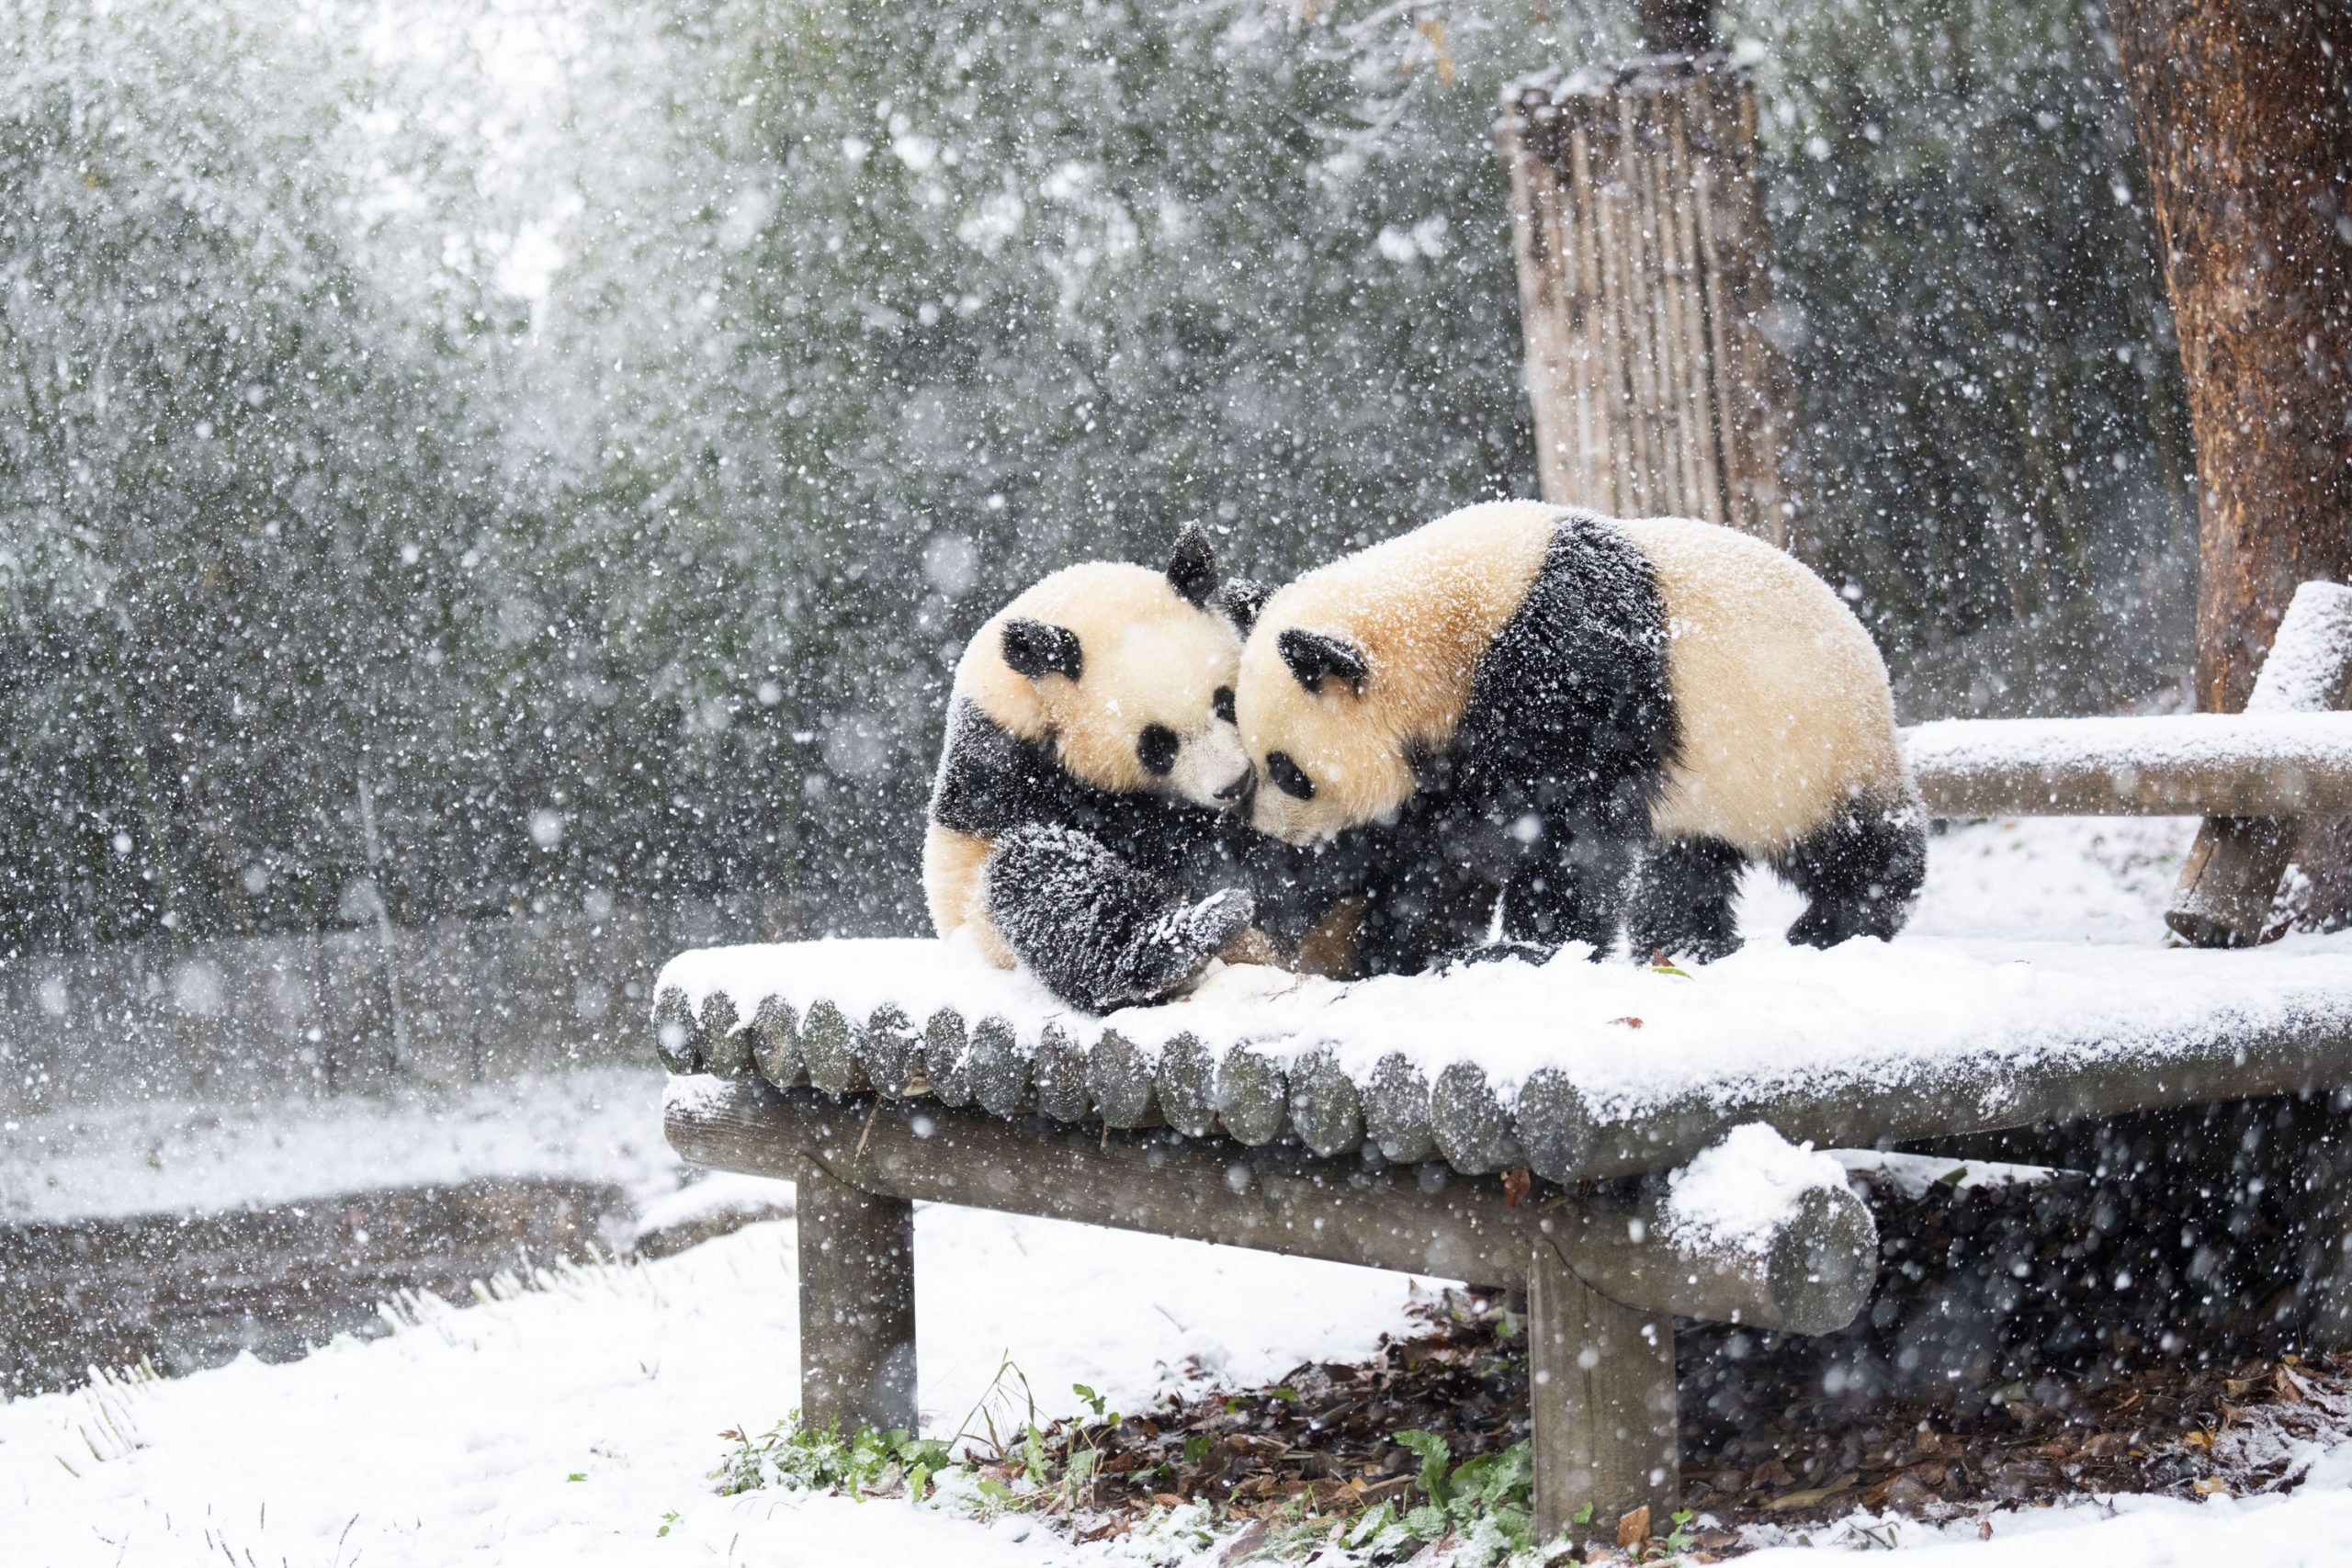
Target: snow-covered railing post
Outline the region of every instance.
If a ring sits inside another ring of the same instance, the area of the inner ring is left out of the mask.
[[[2173,931],[2199,947],[2245,947],[2261,941],[2292,851],[2296,823],[2289,818],[2208,816],[2183,868],[2177,895],[2165,918]],[[2339,711],[2352,694],[2352,587],[2314,580],[2301,583],[2283,617],[2245,707],[2247,716]]]

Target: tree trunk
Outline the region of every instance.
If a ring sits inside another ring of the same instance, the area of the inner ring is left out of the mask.
[[[2152,193],[2196,437],[2200,544],[2196,690],[2200,708],[2231,712],[2242,706],[2291,594],[2305,579],[2352,580],[2352,6],[2307,0],[2116,0],[2114,17],[2127,87],[2150,166]],[[2352,848],[2340,822],[2307,821],[2299,859],[2316,885],[2304,914],[2335,923],[2352,908]]]
[[[2352,569],[2352,8],[2306,0],[2118,0],[2114,17],[2136,122],[2150,162],[2153,197],[2196,435],[2201,561],[2197,682],[2200,707],[2229,712],[2242,705],[2290,597],[2307,578],[2342,581]]]

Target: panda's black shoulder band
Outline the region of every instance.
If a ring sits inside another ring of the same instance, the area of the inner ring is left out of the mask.
[[[1617,524],[1593,513],[1571,510],[1561,518],[1519,609],[1481,656],[1453,745],[1454,784],[1486,804],[1505,810],[1534,809],[1614,831],[1644,830],[1682,740],[1668,679],[1667,648],[1668,608],[1650,559]]]
[[[1090,834],[1148,869],[1159,869],[1191,851],[1193,841],[1216,823],[1216,814],[1151,794],[1125,795],[1099,788],[1072,776],[1060,763],[1050,742],[1016,737],[967,696],[954,702],[931,807],[931,818],[944,827],[978,837],[994,839],[1019,826],[1036,824],[1070,828]]]

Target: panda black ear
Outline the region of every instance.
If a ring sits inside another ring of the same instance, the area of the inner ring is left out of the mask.
[[[1004,660],[1014,671],[1034,682],[1057,672],[1074,682],[1080,680],[1084,662],[1078,637],[1066,628],[1031,618],[1015,618],[1003,625],[1001,646]]]
[[[1278,651],[1297,680],[1307,691],[1319,694],[1325,678],[1333,677],[1351,682],[1359,694],[1369,670],[1363,653],[1341,638],[1293,627],[1281,632],[1277,644]]]
[[[1263,606],[1273,592],[1271,587],[1250,579],[1236,578],[1227,581],[1218,592],[1219,606],[1245,637],[1251,631]]]
[[[1197,607],[1206,608],[1217,586],[1217,572],[1214,548],[1206,532],[1197,524],[1186,524],[1179,536],[1165,572],[1170,583],[1182,597]]]

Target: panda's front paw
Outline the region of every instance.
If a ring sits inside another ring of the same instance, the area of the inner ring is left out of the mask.
[[[1218,892],[1180,912],[1179,919],[1190,942],[1199,943],[1211,956],[1219,953],[1249,927],[1255,915],[1254,898],[1243,891],[1229,889]]]
[[[1227,889],[1191,905],[1171,908],[1138,934],[1125,967],[1130,977],[1118,999],[1127,1004],[1161,1002],[1192,984],[1250,925],[1255,912],[1254,901],[1247,893]]]

